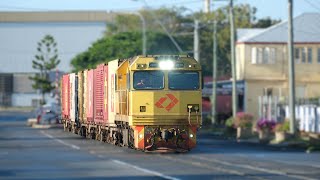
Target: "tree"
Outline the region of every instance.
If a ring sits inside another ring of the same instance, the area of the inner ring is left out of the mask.
[[[57,67],[57,66],[60,62],[59,58],[58,60],[58,55],[57,44],[54,39],[53,36],[49,35],[45,35],[43,39],[38,42],[37,53],[34,58],[35,58],[32,62],[32,67],[40,72],[36,74],[32,77],[28,77],[34,82],[32,86],[35,89],[40,90],[42,97],[41,104],[45,104],[45,94],[51,92],[55,87],[51,82],[49,79],[49,72]]]
[[[261,19],[260,19],[255,23],[253,25],[254,28],[266,28],[271,26],[275,24],[280,22],[280,20],[273,20],[269,17]]]
[[[131,57],[142,54],[142,48],[141,50],[142,43],[141,36],[141,32],[119,32],[119,33],[102,38],[93,43],[91,47],[86,51],[79,54],[74,58],[72,59],[71,63],[73,67],[73,71],[77,71],[82,70],[88,68],[94,68],[97,64],[120,58],[120,59],[125,58]],[[147,32],[148,40],[148,45],[147,50],[148,54],[178,54],[178,51],[167,36],[163,33]],[[181,41],[181,44],[191,44],[189,43],[182,43],[188,40],[183,40],[185,41]],[[192,42],[190,38],[189,42]]]
[[[198,12],[191,13],[187,8],[172,8],[170,9],[162,8],[155,10],[144,10],[140,11],[146,21],[148,33],[147,34],[147,53],[150,54],[180,54],[154,18],[153,13],[161,21],[163,25],[178,43],[185,54],[193,51],[193,27],[194,19],[200,20],[200,61],[204,75],[212,75],[212,32],[212,20],[217,19],[218,55],[218,76],[230,75],[231,68],[230,61],[230,36],[229,13],[229,6],[218,8],[215,12],[208,13]],[[107,26],[105,37],[95,42],[89,50],[78,55],[73,59],[72,64],[75,70],[94,67],[98,61],[115,59],[131,57],[135,55],[141,54],[141,22],[138,16],[121,14],[116,17],[113,24]],[[247,4],[241,4],[234,7],[236,28],[246,28],[259,27],[264,28],[278,22],[273,20],[267,22],[263,19],[257,20],[255,15],[258,9]]]

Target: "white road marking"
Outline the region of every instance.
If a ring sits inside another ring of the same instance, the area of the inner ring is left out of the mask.
[[[173,177],[164,175],[164,174],[154,171],[153,171],[139,167],[125,162],[117,160],[111,160],[114,162],[121,165],[133,168],[137,170],[141,171],[145,173],[151,174],[165,179],[172,180],[180,180],[177,178]]]
[[[316,164],[311,164],[307,162],[303,163],[305,162],[294,162],[294,164],[304,166],[308,166],[314,168],[320,168],[320,165]],[[272,161],[278,162],[291,165],[293,164],[293,162],[289,162],[282,160],[277,160],[273,159]]]
[[[102,155],[98,155],[99,158],[104,158],[104,156]]]
[[[42,134],[60,143],[66,146],[68,146],[74,149],[79,150],[80,148],[80,147],[66,142],[59,139],[55,138],[51,135],[44,132],[45,131],[40,131]]]
[[[300,175],[289,174],[286,172],[276,170],[272,170],[259,167],[251,166],[252,165],[239,164],[231,163],[224,161],[211,158],[205,158],[198,156],[193,156],[194,158],[198,158],[198,159],[221,164],[229,166],[237,167],[254,170],[258,171],[265,172],[273,174],[281,175],[294,178],[305,180],[318,180],[316,179],[307,177]]]

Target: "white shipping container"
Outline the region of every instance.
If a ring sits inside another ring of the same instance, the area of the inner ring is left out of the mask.
[[[76,97],[77,94],[76,89],[76,77],[75,73],[71,73],[73,74],[70,74],[70,95],[71,99],[70,104],[70,117],[72,122],[75,122],[76,116],[76,106],[77,108]]]
[[[118,68],[118,60],[115,60],[108,62],[108,107],[108,121],[110,125],[114,124],[115,118],[115,114],[116,109],[115,102],[116,97],[115,96],[115,88],[116,72]]]

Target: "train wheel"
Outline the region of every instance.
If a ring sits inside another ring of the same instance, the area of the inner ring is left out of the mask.
[[[63,121],[63,122],[64,131],[68,130],[67,129],[65,121]]]
[[[91,135],[90,136],[90,132],[88,128],[86,128],[86,138],[90,139]]]
[[[87,137],[87,133],[85,132],[87,132],[85,127],[81,127],[82,135],[85,139]]]
[[[94,130],[95,129],[91,129],[90,132],[90,139],[95,139],[96,138]]]

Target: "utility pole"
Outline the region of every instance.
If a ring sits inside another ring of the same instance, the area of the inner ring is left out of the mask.
[[[146,45],[147,41],[146,36],[146,23],[145,19],[141,13],[137,11],[137,12],[132,13],[135,14],[138,16],[139,16],[140,19],[142,23],[142,54],[145,55],[147,54]]]
[[[236,70],[235,53],[235,31],[233,6],[233,0],[230,0],[229,10],[230,12],[230,26],[231,44],[231,60],[232,78],[232,102],[233,118],[236,118],[237,108],[237,97],[236,80]]]
[[[294,135],[295,133],[295,87],[295,72],[293,56],[293,21],[292,15],[293,13],[293,4],[292,0],[288,0],[288,51],[289,79],[289,99],[290,119],[290,133]]]
[[[211,103],[212,107],[212,124],[215,124],[216,122],[216,94],[217,74],[217,24],[216,17],[214,17],[215,19],[213,25],[213,77],[212,95]]]
[[[204,0],[204,13],[209,13],[210,11],[210,0]]]
[[[200,58],[199,43],[199,20],[195,19],[194,22],[194,55],[195,61],[196,59],[199,63],[200,62]]]

